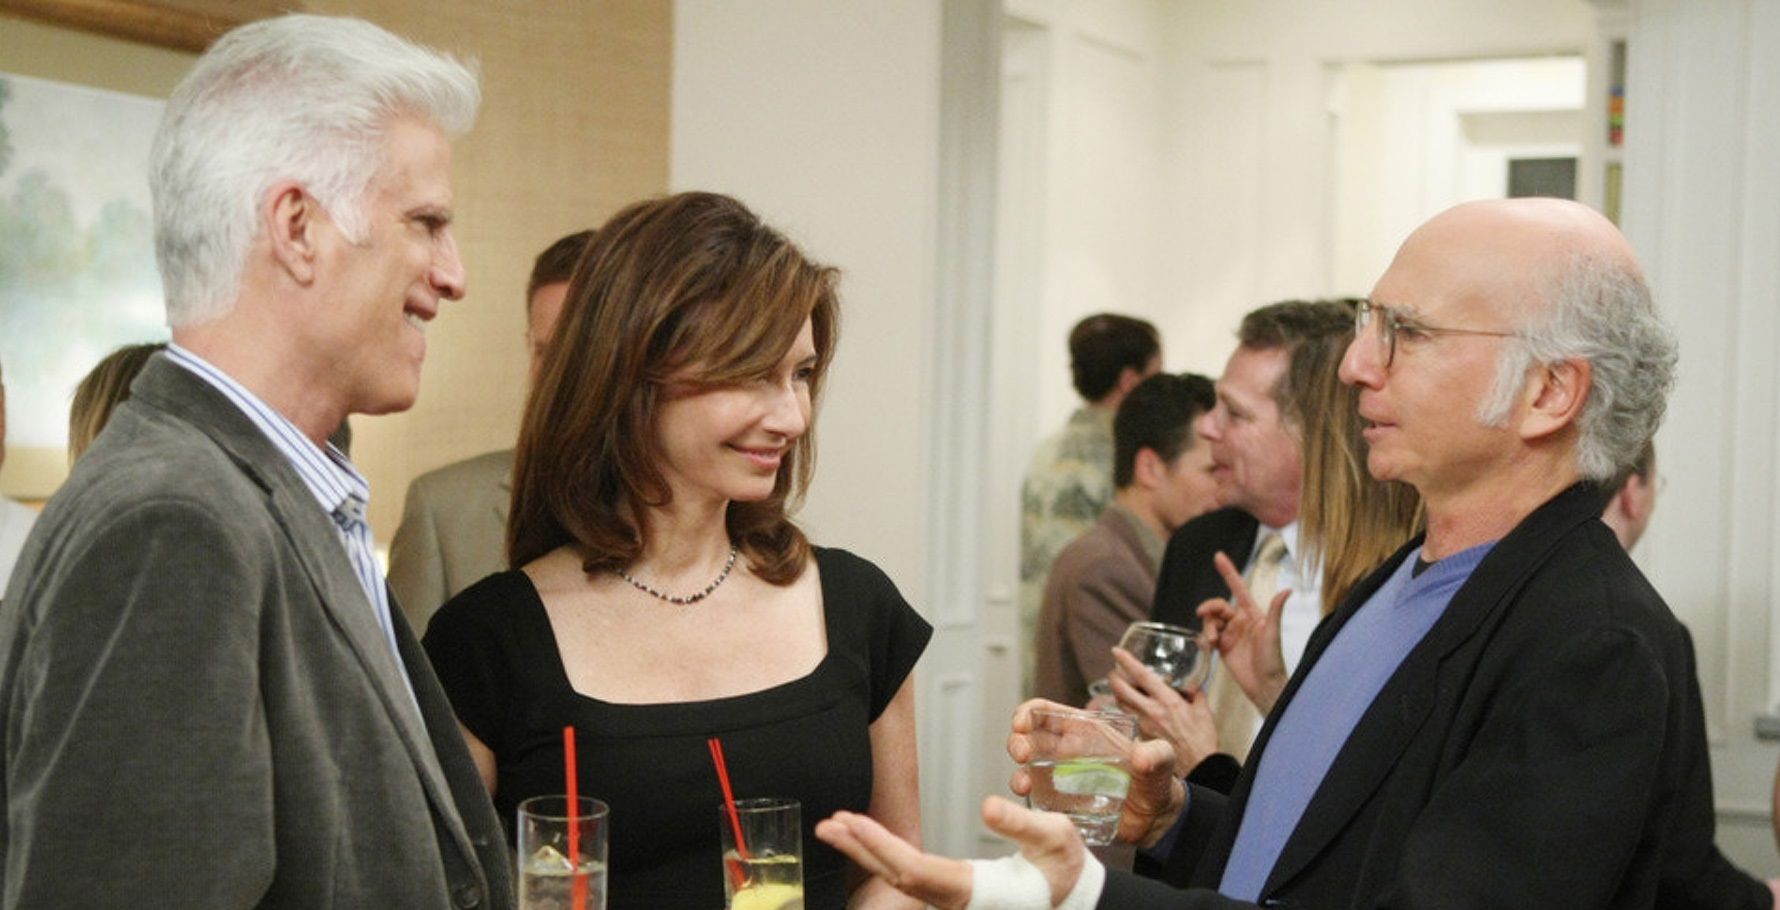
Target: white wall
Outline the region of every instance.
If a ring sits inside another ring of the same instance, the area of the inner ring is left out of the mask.
[[[1035,282],[1025,298],[1005,301],[1007,313],[1024,315],[1029,346],[1021,362],[1008,365],[1022,373],[1020,383],[1036,391],[1036,397],[1005,403],[1030,415],[1033,440],[1061,425],[1080,400],[1071,386],[1066,341],[1069,330],[1083,317],[1098,312],[1120,312],[1160,322],[1178,305],[1178,297],[1157,283],[1154,266],[1162,208],[1155,192],[1163,147],[1164,3],[1159,0],[1009,0],[1005,27],[1031,47],[1026,60],[1009,53],[1008,64],[1033,68],[1042,75],[1031,88],[1030,103],[1039,109],[1030,123],[1016,122],[1003,111],[1003,156],[1031,151],[1041,160],[1041,185],[1021,194],[1037,198],[1004,200],[1006,212],[1039,219],[1037,246],[1010,251],[1016,280]],[[1021,228],[1004,217],[1000,232],[1005,240]]]
[[[1582,148],[1585,75],[1583,59],[1579,56],[1402,64],[1350,63],[1331,68],[1331,109],[1335,132],[1330,287],[1362,296],[1386,267],[1404,238],[1430,214],[1465,200],[1506,196],[1507,160],[1511,157],[1578,157]]]
[[[1186,0],[1168,5],[1167,133],[1160,191],[1167,201],[1157,285],[1177,289],[1178,309],[1162,328],[1171,345],[1171,361],[1216,373],[1231,348],[1233,331],[1243,312],[1275,299],[1366,292],[1370,276],[1354,286],[1338,281],[1332,255],[1335,218],[1332,173],[1333,116],[1331,68],[1343,64],[1579,54],[1587,47],[1593,30],[1591,10],[1582,0],[1387,0],[1332,2]]]
[[[783,0],[774,3],[680,0],[676,3],[670,184],[675,190],[702,189],[734,194],[818,259],[843,269],[841,346],[818,418],[819,459],[814,487],[801,518],[819,542],[857,550],[880,564],[908,592],[922,589],[923,449],[920,427],[934,266],[940,39],[938,2],[878,3],[867,0]]]
[[[1755,738],[1754,721],[1780,704],[1780,464],[1780,375],[1773,353],[1780,343],[1780,157],[1773,152],[1780,143],[1780,67],[1770,50],[1780,43],[1780,5],[1767,0],[1636,0],[1629,5],[1624,227],[1681,342],[1678,381],[1658,443],[1658,471],[1668,482],[1639,556],[1653,582],[1694,634],[1719,808],[1719,842],[1731,858],[1766,876],[1779,872],[1767,800],[1775,773],[1776,745]]]

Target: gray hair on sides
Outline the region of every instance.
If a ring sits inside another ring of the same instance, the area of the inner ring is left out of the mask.
[[[1503,347],[1492,389],[1479,408],[1478,419],[1487,425],[1505,425],[1530,369],[1536,364],[1551,364],[1577,358],[1591,363],[1591,387],[1578,423],[1579,437],[1575,455],[1576,468],[1583,478],[1603,482],[1635,460],[1662,421],[1678,358],[1675,336],[1658,314],[1645,280],[1629,262],[1578,253],[1547,286],[1543,311]]]
[[[350,240],[361,243],[366,235],[365,199],[382,162],[383,135],[393,120],[407,115],[424,119],[452,138],[470,130],[481,99],[476,73],[460,60],[400,38],[368,22],[350,18],[292,14],[251,23],[225,34],[201,57],[170,97],[151,149],[150,186],[154,205],[156,252],[164,287],[168,325],[178,327],[225,316],[235,302],[249,248],[259,233],[258,210],[266,193],[279,181],[295,181],[317,200]]]

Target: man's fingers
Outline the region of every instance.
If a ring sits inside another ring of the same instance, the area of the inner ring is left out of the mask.
[[[1159,735],[1158,710],[1154,700],[1121,678],[1112,678],[1112,687],[1114,696],[1121,708],[1137,717],[1139,721],[1140,730],[1147,736]]]
[[[1033,811],[996,797],[988,797],[982,807],[982,818],[991,829],[1015,841],[1021,853],[1044,877],[1050,888],[1050,905],[1060,904],[1076,886],[1083,869],[1086,849],[1072,823],[1062,814]]]
[[[1015,795],[1023,797],[1029,794],[1032,788],[1032,783],[1030,775],[1025,766],[1017,767],[1010,777],[1009,788]]]
[[[1037,710],[1054,710],[1069,711],[1074,709],[1049,700],[1038,698],[1034,698],[1026,701],[1016,707],[1012,720],[1011,729],[1016,733],[1023,733],[1030,732],[1032,728],[1032,713]]]
[[[870,874],[894,882],[897,876],[893,858],[895,850],[882,842],[865,835],[873,828],[900,842],[868,817],[853,813],[841,812],[818,823],[814,830],[818,837],[849,857]],[[905,842],[902,846],[913,851]]]
[[[1153,695],[1163,689],[1168,688],[1166,681],[1123,648],[1114,647],[1113,652],[1115,663],[1129,680],[1129,685],[1146,695]],[[1116,683],[1123,681],[1115,675],[1108,678]]]
[[[1240,607],[1252,608],[1253,599],[1248,587],[1232,561],[1222,551],[1214,554],[1214,566],[1231,590],[1231,600],[1236,602]]]
[[[871,875],[888,879],[889,868],[875,854],[853,835],[849,827],[841,821],[831,818],[818,822],[814,830],[817,837],[850,858],[865,871]]]
[[[1290,589],[1282,589],[1275,595],[1269,607],[1269,620],[1274,628],[1281,628],[1281,622],[1285,606],[1292,592]]]
[[[861,868],[909,895],[940,907],[962,907],[969,903],[973,875],[968,863],[924,853],[888,831],[868,816],[846,812],[840,812],[816,825],[816,835],[859,864]]]
[[[1238,615],[1238,608],[1222,597],[1205,600],[1196,610],[1196,615],[1201,619],[1202,635],[1215,635],[1222,627],[1236,619]]]
[[[1006,750],[1010,758],[1018,764],[1023,764],[1029,760],[1032,748],[1030,738],[1023,732],[1016,732],[1009,735],[1006,746]]]
[[[1003,798],[992,796],[984,800],[981,811],[984,822],[994,831],[1014,841],[1029,858],[1066,847],[1071,838],[1077,837],[1073,825],[1066,816],[1060,813],[1031,810]]]
[[[1164,740],[1154,739],[1139,742],[1132,748],[1130,761],[1133,773],[1142,776],[1154,775],[1160,772],[1173,773],[1176,757],[1171,745]]]

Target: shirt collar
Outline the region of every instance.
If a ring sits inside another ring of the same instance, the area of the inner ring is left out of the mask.
[[[1166,541],[1156,533],[1133,512],[1115,500],[1107,507],[1132,527],[1137,537],[1141,550],[1148,559],[1151,567],[1160,567],[1166,546]]]
[[[369,495],[369,483],[343,453],[330,443],[319,447],[289,420],[228,374],[194,353],[174,343],[169,343],[166,353],[169,359],[215,388],[240,410],[286,459],[323,510],[343,529],[366,520]]]
[[[1270,533],[1278,534],[1284,543],[1288,557],[1294,560],[1298,559],[1300,526],[1298,521],[1294,520],[1286,525],[1278,528],[1262,524],[1258,526],[1256,533],[1251,555],[1258,549],[1261,541]]]

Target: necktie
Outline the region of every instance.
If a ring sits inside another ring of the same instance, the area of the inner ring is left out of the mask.
[[[1217,726],[1220,750],[1229,753],[1240,761],[1244,760],[1258,730],[1262,715],[1249,700],[1223,662],[1218,661],[1209,681],[1209,706]],[[1277,531],[1265,531],[1257,551],[1249,566],[1246,580],[1256,607],[1266,612],[1279,588],[1280,569],[1287,554],[1285,542]]]

